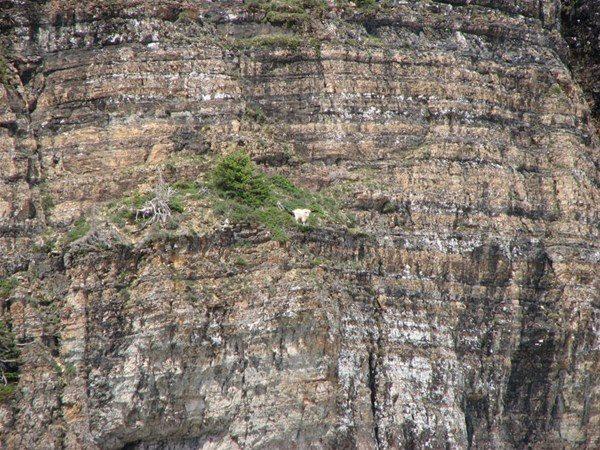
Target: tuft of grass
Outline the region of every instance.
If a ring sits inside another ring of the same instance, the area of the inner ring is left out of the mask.
[[[564,92],[560,85],[557,83],[556,83],[552,85],[549,91],[550,91],[551,95],[556,96],[560,96]]]
[[[46,213],[50,212],[55,206],[54,200],[52,195],[48,187],[47,183],[44,182],[40,184],[40,199],[41,205],[43,209]]]
[[[250,0],[247,5],[248,11],[261,17],[263,22],[289,27],[300,26],[308,22],[312,17],[319,18],[321,17],[326,8],[326,4],[324,0]]]
[[[393,2],[389,0],[355,0],[351,1],[347,0],[337,0],[337,5],[342,8],[346,10],[357,10],[362,13],[371,15],[381,10],[389,8],[393,6]]]
[[[77,370],[76,366],[72,363],[66,363],[64,366],[64,372],[63,372],[67,377],[71,378],[77,374]]]
[[[184,209],[185,209],[183,203],[182,199],[180,196],[176,195],[172,198],[171,198],[168,204],[172,211],[180,213],[183,213]]]
[[[43,210],[47,213],[51,211],[54,207],[55,206],[54,201],[50,193],[44,193],[41,197],[41,203]]]
[[[16,383],[9,383],[6,385],[0,383],[0,403],[4,403],[11,399],[16,389]]]
[[[176,21],[179,22],[192,22],[196,20],[198,15],[199,14],[195,13],[193,10],[187,9],[183,9],[185,10],[180,11],[177,17]]]
[[[235,260],[235,265],[241,267],[245,267],[248,265],[248,261],[244,258],[240,256],[237,256]]]
[[[315,257],[310,261],[310,265],[313,267],[319,267],[323,266],[329,262],[328,260],[322,257]]]
[[[73,228],[68,232],[67,237],[69,242],[72,242],[86,235],[90,230],[90,226],[85,218],[81,217],[73,224]]]
[[[173,184],[173,186],[176,190],[181,196],[189,196],[193,198],[200,198],[200,187],[197,182],[193,181],[185,181],[181,180]]]

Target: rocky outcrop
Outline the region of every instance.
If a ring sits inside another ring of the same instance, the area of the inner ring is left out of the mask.
[[[17,0],[1,2],[0,24],[6,64],[0,95],[0,223],[1,275],[16,282],[3,304],[1,319],[11,327],[20,351],[20,374],[15,393],[0,404],[0,445],[7,448],[478,448],[595,448],[600,446],[599,319],[598,272],[600,268],[598,150],[592,105],[595,79],[584,75],[587,61],[566,46],[580,32],[565,19],[595,5],[590,1],[561,14],[558,1],[390,2],[378,9],[344,3],[286,15],[261,3],[191,1],[35,2]],[[203,180],[218,156],[234,148],[244,148],[266,172],[283,174],[301,186],[335,198],[353,225],[320,223],[306,230],[292,229],[287,242],[277,242],[264,227],[224,223],[204,197],[189,202],[174,229],[134,229],[115,225],[109,208],[135,190],[148,190],[160,174],[169,182]],[[72,232],[81,217],[89,222],[91,231]]]

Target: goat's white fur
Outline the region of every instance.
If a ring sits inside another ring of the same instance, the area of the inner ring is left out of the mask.
[[[305,224],[309,217],[311,212],[311,210],[307,209],[295,209],[291,211],[293,212],[292,213],[296,222],[300,222],[303,224]]]

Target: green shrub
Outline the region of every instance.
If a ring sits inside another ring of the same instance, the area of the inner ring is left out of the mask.
[[[277,174],[271,177],[271,183],[276,187],[281,189],[291,195],[298,196],[302,194],[302,191],[286,178],[281,175]]]
[[[77,370],[76,366],[72,363],[67,363],[64,365],[64,369],[63,373],[68,377],[71,378],[77,374]]]
[[[265,205],[270,196],[269,182],[264,175],[259,173],[249,156],[244,151],[237,151],[224,157],[217,163],[212,176],[212,183],[216,190],[224,197],[238,201],[246,205],[253,206]]]
[[[11,398],[14,393],[16,389],[16,383],[10,383],[6,385],[2,383],[0,383],[0,403],[1,403],[5,402]]]
[[[244,267],[248,265],[248,261],[244,258],[240,256],[237,256],[235,260],[235,265],[240,267]]]
[[[184,210],[183,202],[180,196],[175,195],[174,197],[169,200],[168,204],[172,211],[180,213],[182,213]]]

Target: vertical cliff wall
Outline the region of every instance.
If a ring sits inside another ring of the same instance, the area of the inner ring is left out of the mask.
[[[0,3],[2,58],[0,69],[0,295],[2,320],[18,350],[18,382],[3,390],[0,406],[0,446],[8,448],[170,448],[595,448],[600,446],[599,274],[600,270],[597,81],[593,1],[561,5],[556,1],[396,1],[373,7],[369,2],[293,2],[278,8],[273,2],[120,0],[100,2],[6,0]],[[208,190],[183,197],[182,211],[169,227],[139,227],[114,216],[116,206],[153,187],[161,175],[168,184],[203,182],[220,155],[235,149],[246,150],[266,173],[284,175],[303,188],[335,199],[347,221],[289,230],[287,241],[255,223],[229,223],[216,211]],[[577,38],[592,42],[580,49]]]

